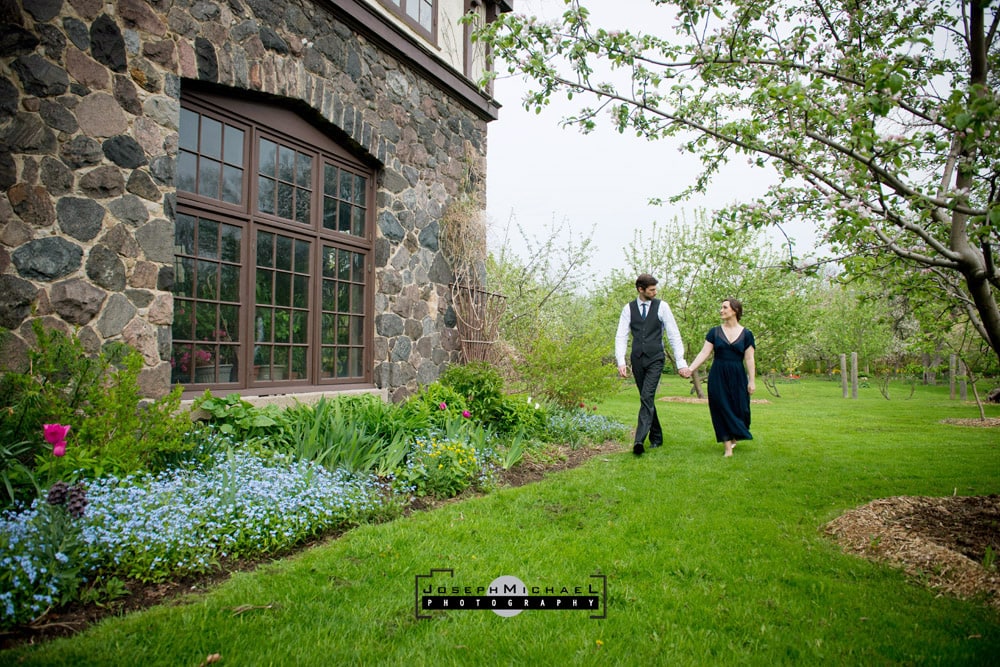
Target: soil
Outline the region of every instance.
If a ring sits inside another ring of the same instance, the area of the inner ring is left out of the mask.
[[[835,538],[845,551],[900,567],[917,580],[951,595],[963,598],[976,598],[1000,610],[1000,495],[985,496],[919,497],[901,496],[876,500],[847,512],[824,527],[825,532]],[[71,635],[108,616],[122,615],[158,604],[178,603],[181,597],[193,592],[204,592],[229,578],[232,573],[252,570],[261,565],[338,538],[342,535],[342,531],[310,541],[291,550],[262,559],[225,562],[214,573],[157,584],[130,584],[127,595],[103,606],[78,603],[51,612],[33,624],[0,634],[0,649]],[[602,445],[573,449],[564,445],[547,451],[544,458],[528,459],[501,475],[500,486],[515,487],[539,481],[550,473],[576,467],[593,457],[625,451],[629,448],[620,443],[609,442]],[[429,510],[468,498],[469,493],[443,501],[421,499],[412,505],[408,512]]]

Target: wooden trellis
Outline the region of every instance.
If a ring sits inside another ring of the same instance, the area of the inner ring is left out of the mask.
[[[489,292],[481,288],[469,286],[465,284],[452,284],[453,307],[456,313],[462,351],[465,362],[480,361],[491,363],[496,362],[499,323],[506,309],[506,297],[500,294]]]

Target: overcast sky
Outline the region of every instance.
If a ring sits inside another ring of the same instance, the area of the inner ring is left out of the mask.
[[[521,77],[499,77],[493,93],[502,106],[498,120],[488,126],[487,215],[491,226],[490,245],[496,249],[511,218],[537,239],[553,224],[566,223],[580,239],[592,234],[597,249],[590,269],[599,278],[624,265],[624,247],[633,240],[636,229],[649,228],[654,221],[666,223],[683,214],[691,221],[697,208],[715,209],[738,200],[748,200],[761,193],[773,179],[772,172],[732,163],[716,176],[708,195],[676,205],[649,206],[648,199],[659,196],[665,200],[693,182],[701,166],[696,157],[678,152],[679,140],[669,139],[652,142],[617,133],[603,116],[595,132],[585,135],[572,127],[562,128],[558,121],[577,106],[561,97],[539,115],[525,110],[521,104],[526,86]],[[595,23],[610,29],[641,28],[648,32],[666,37],[673,22],[668,10],[654,7],[649,0],[584,0]],[[562,0],[514,0],[515,12],[545,19],[557,18],[566,8]],[[813,238],[805,231],[797,233],[796,255],[807,254]],[[524,252],[515,227],[511,225],[511,238],[520,255]]]

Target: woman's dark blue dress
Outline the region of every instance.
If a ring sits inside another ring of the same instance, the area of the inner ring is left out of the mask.
[[[755,347],[754,337],[751,331],[745,327],[734,343],[729,343],[720,325],[711,329],[705,337],[714,347],[713,361],[708,375],[708,399],[711,418],[718,443],[730,440],[751,440],[752,436],[749,430],[751,421],[750,400],[748,389],[748,378],[744,364],[744,353],[750,347]]]

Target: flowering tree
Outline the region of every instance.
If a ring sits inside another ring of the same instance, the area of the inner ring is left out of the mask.
[[[919,272],[961,310],[1000,360],[1000,273],[992,251],[1000,236],[998,112],[996,82],[998,12],[990,0],[701,0],[651,0],[677,19],[671,36],[608,30],[591,25],[589,12],[581,0],[565,0],[567,8],[560,21],[546,23],[510,12],[477,33],[512,73],[522,74],[532,83],[524,105],[540,109],[557,93],[589,101],[565,121],[589,132],[605,110],[616,129],[651,139],[682,137],[682,149],[701,156],[703,168],[696,180],[673,200],[704,190],[722,164],[742,154],[755,166],[773,168],[779,180],[757,202],[737,204],[723,213],[730,222],[763,226],[796,217],[816,224],[822,239],[851,269]]]

